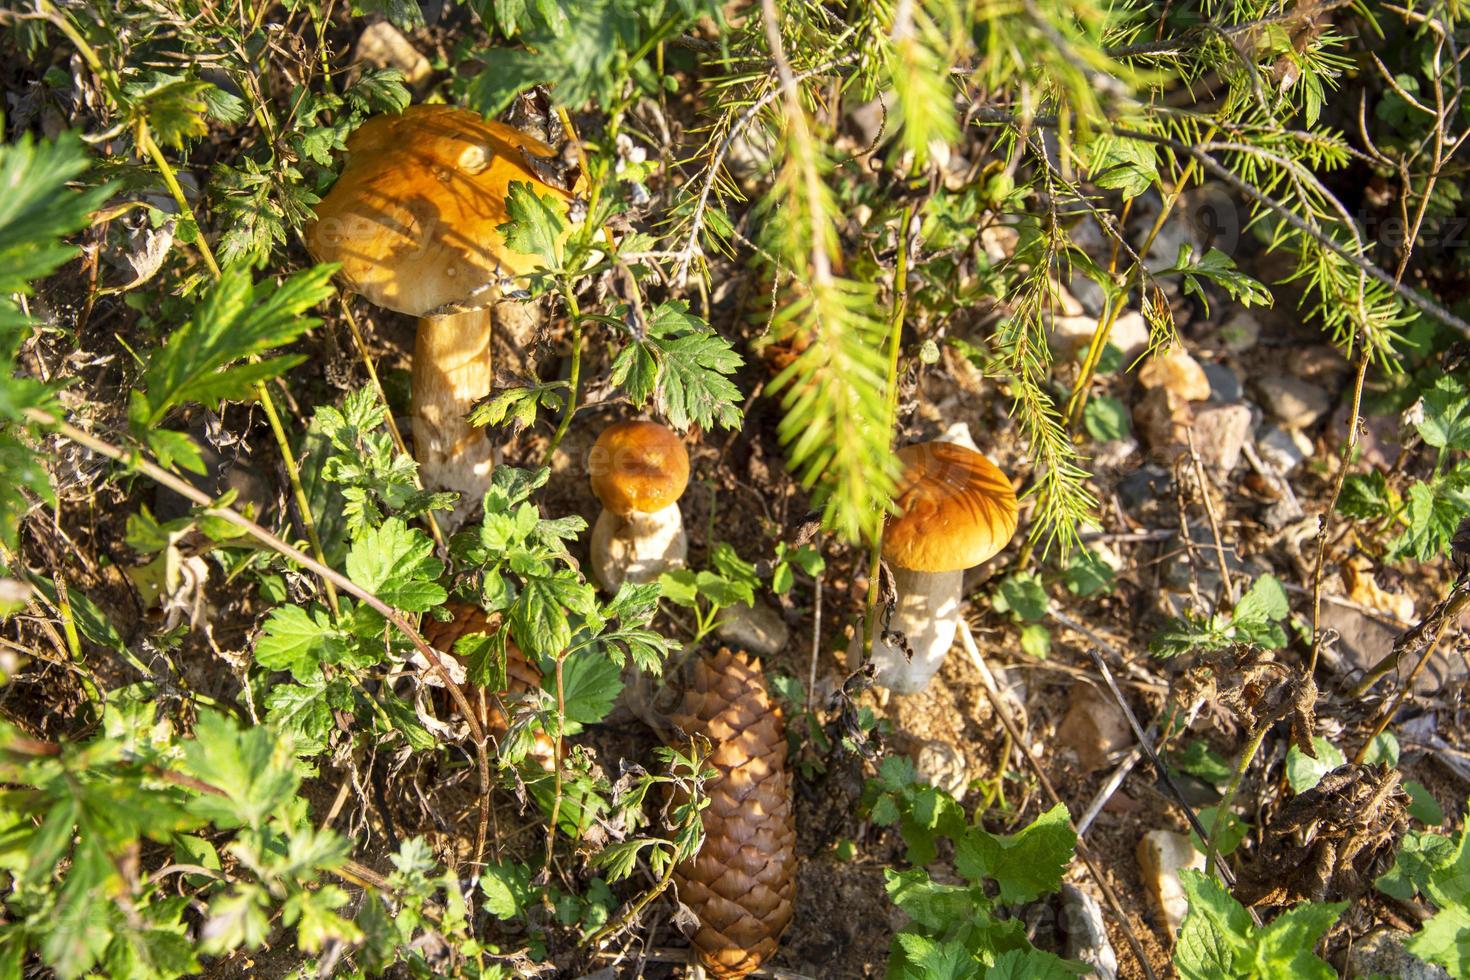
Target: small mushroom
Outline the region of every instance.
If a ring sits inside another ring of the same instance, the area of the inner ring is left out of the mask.
[[[412,428],[415,453],[426,485],[456,491],[462,495],[454,520],[463,520],[488,485],[493,453],[483,431],[466,423],[471,407],[491,392],[493,306],[516,281],[541,267],[539,258],[511,250],[498,226],[508,222],[506,199],[511,182],[528,182],[537,195],[568,199],[568,193],[539,179],[536,162],[555,155],[554,149],[507,125],[483,119],[478,113],[441,105],[418,105],[399,114],[371,117],[348,138],[346,164],[329,194],[315,207],[316,219],[306,230],[307,247],[318,260],[341,263],[340,277],[353,290],[379,306],[419,318],[412,372]]]
[[[1001,471],[984,455],[957,443],[938,441],[907,446],[897,452],[904,469],[895,501],[898,513],[889,519],[883,536],[883,554],[893,574],[898,603],[888,629],[903,634],[913,658],[906,657],[904,650],[875,634],[872,653],[876,683],[900,695],[920,692],[938,670],[955,637],[962,598],[964,571],[989,559],[1003,548],[1017,529],[1018,505],[1014,489]]]
[[[590,556],[595,576],[606,591],[615,592],[625,580],[640,584],[655,580],[662,572],[683,566],[689,548],[678,503],[688,483],[689,463],[687,452],[675,433],[664,425],[649,421],[622,421],[602,431],[588,456],[591,487],[603,505],[592,534]]]

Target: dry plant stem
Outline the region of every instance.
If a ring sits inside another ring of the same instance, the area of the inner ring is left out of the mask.
[[[1163,780],[1190,826],[1203,842],[1212,836],[1199,820],[1192,807],[1188,805],[1171,773],[1159,757],[1151,741],[1118,686],[1099,649],[1089,648],[1090,656],[1116,702],[1123,711],[1139,745],[1155,770]],[[1229,868],[1222,865],[1218,869],[1221,880],[1229,887],[1233,887],[1235,879]]]
[[[885,416],[890,448],[896,423],[898,396],[897,378],[903,328],[907,303],[907,275],[912,215],[912,206],[905,206],[900,219],[897,259],[894,280],[894,302],[890,323],[886,391],[887,403]],[[865,663],[872,660],[880,585],[882,545],[882,521],[880,520],[874,537],[869,567],[869,580],[864,619],[863,654]]]
[[[1356,764],[1362,764],[1368,752],[1376,740],[1386,729],[1412,691],[1415,682],[1438,647],[1441,634],[1436,634],[1432,641],[1426,646],[1420,658],[1399,691],[1395,695],[1392,702],[1380,712],[1373,731],[1356,752],[1352,762]]]
[[[1363,698],[1375,684],[1390,672],[1396,670],[1405,653],[1422,643],[1432,650],[1439,642],[1444,632],[1470,605],[1470,578],[1462,578],[1445,598],[1440,602],[1417,624],[1400,634],[1389,653],[1369,669],[1362,680],[1354,687],[1349,696],[1353,700]],[[1416,675],[1427,658],[1427,654],[1415,671]]]
[[[1201,458],[1197,452],[1192,427],[1186,429],[1188,447],[1204,507],[1212,534],[1213,542],[1227,602],[1233,607],[1235,600],[1235,591],[1225,554],[1217,517],[1211,497]]]
[[[52,429],[76,443],[138,471],[203,508],[206,515],[226,521],[241,529],[272,550],[296,562],[376,610],[418,650],[437,673],[466,720],[475,742],[481,793],[480,822],[476,837],[475,863],[483,852],[488,821],[491,784],[486,735],[465,694],[453,680],[438,654],[396,610],[340,573],[306,554],[231,508],[218,506],[209,496],[137,453],[131,453],[95,437],[41,410],[26,408],[26,417],[33,423]]]
[[[385,390],[382,386],[358,324],[352,311],[350,301],[345,294],[339,294],[342,311],[357,350],[374,389],[385,409],[384,420],[397,451],[404,456],[410,455],[406,443],[394,418]],[[441,550],[447,546],[439,525],[432,512],[425,511],[424,517],[432,537]],[[416,470],[413,484],[420,490],[425,489]]]
[[[965,620],[960,618],[958,631],[965,649],[981,673],[988,700],[1014,745],[1038,779],[1047,795],[1054,804],[1063,802],[1046,773],[1031,751],[1031,747],[1015,725]],[[1157,980],[1139,940],[1133,930],[1119,900],[1094,859],[1089,848],[1079,834],[1075,852],[1083,862],[1111,909],[1144,975],[1151,980]],[[1068,820],[1075,833],[1076,829],[1069,815]]]
[[[1316,538],[1317,548],[1312,581],[1312,646],[1306,669],[1307,676],[1314,677],[1322,646],[1323,634],[1320,624],[1322,598],[1330,524],[1343,488],[1359,438],[1361,402],[1370,356],[1370,348],[1365,337],[1359,353],[1348,426],[1348,440],[1342,451],[1342,459],[1331,495],[1318,519],[1319,526]]]

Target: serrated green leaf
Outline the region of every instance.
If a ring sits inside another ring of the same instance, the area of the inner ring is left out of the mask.
[[[346,642],[340,631],[333,627],[326,612],[319,608],[306,609],[285,604],[271,611],[255,650],[256,661],[271,670],[287,670],[301,683],[309,684],[319,679],[321,665],[338,662],[347,649]]]
[[[231,367],[232,363],[289,343],[320,322],[304,313],[332,293],[329,281],[335,266],[319,266],[296,274],[279,287],[269,281],[253,283],[248,268],[226,267],[219,281],[202,297],[189,321],[169,338],[165,345],[151,355],[142,379],[147,392],[133,391],[129,407],[129,420],[136,433],[158,426],[175,406],[196,401],[215,408],[221,400],[245,397],[256,382],[278,375],[304,358],[295,355]]]
[[[563,256],[563,245],[568,227],[565,217],[566,205],[562,199],[552,194],[538,195],[530,183],[523,181],[512,181],[508,189],[505,206],[509,221],[499,226],[507,246],[515,251],[539,258],[544,266],[550,269],[560,268]]]
[[[691,426],[736,428],[740,423],[739,391],[729,379],[743,362],[726,339],[714,333],[703,320],[689,312],[685,301],[661,302],[648,316],[644,333],[615,357],[611,375],[613,383],[625,388],[635,405],[641,406],[652,398],[660,411],[676,429],[685,430]]]
[[[620,670],[608,657],[595,650],[580,650],[568,656],[563,665],[563,688],[565,700],[565,713],[568,720],[579,724],[594,724],[604,719],[623,687]],[[549,676],[543,680],[543,688],[555,697],[555,679]]]
[[[409,528],[403,519],[395,517],[387,520],[382,526],[365,530],[353,544],[346,557],[345,570],[354,582],[396,608],[414,612],[422,612],[444,603],[447,593],[437,580],[443,572],[443,563],[433,556],[433,541],[421,531]]]
[[[992,835],[979,827],[971,827],[956,844],[955,868],[976,886],[989,878],[998,884],[1001,901],[1008,903],[1028,902],[1054,891],[1060,886],[1061,877],[1072,857],[1076,839],[1066,806],[1059,803],[1016,834],[1005,836]]]
[[[1416,423],[1416,427],[1426,444],[1444,450],[1470,450],[1470,391],[1461,379],[1446,374],[1438,378],[1434,386],[1422,395],[1423,416]]]

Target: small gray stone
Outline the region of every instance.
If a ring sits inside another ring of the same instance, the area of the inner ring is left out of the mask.
[[[1221,584],[1218,558],[1211,529],[1205,524],[1192,524],[1190,528],[1198,586],[1204,598],[1213,598],[1220,590]],[[1165,589],[1176,592],[1188,592],[1190,584],[1190,558],[1184,547],[1183,539],[1176,534],[1164,543],[1161,554],[1171,556],[1163,570],[1163,585]],[[1228,536],[1222,536],[1225,563],[1237,585],[1253,580],[1271,569],[1241,557]]]
[[[1244,445],[1250,436],[1252,419],[1250,409],[1241,403],[1223,404],[1207,403],[1195,409],[1193,430],[1195,447],[1203,463],[1218,474],[1229,474],[1239,462]]]
[[[968,787],[968,767],[964,756],[958,748],[946,741],[930,739],[921,744],[914,753],[915,772],[924,782],[949,794],[957,801],[962,800]]]
[[[778,611],[758,600],[754,606],[742,605],[731,607],[722,611],[722,620],[716,631],[719,638],[727,643],[759,656],[770,657],[784,649],[789,641],[789,629]]]
[[[1227,320],[1219,329],[1221,339],[1228,351],[1238,354],[1249,350],[1258,344],[1261,331],[1260,323],[1253,314],[1247,311],[1240,311]]]
[[[1193,846],[1188,836],[1170,830],[1152,830],[1143,835],[1137,847],[1137,858],[1144,883],[1162,917],[1171,941],[1177,933],[1188,911],[1188,900],[1181,883],[1179,872],[1186,868],[1203,871],[1205,859]]]
[[[1172,479],[1168,470],[1152,464],[1147,464],[1131,471],[1118,480],[1115,488],[1121,504],[1127,512],[1136,512],[1148,501],[1160,498],[1172,493]]]
[[[1255,387],[1262,400],[1264,408],[1287,428],[1307,428],[1319,420],[1332,408],[1332,400],[1325,390],[1315,384],[1287,375],[1273,374],[1256,379]]]
[[[1101,906],[1097,899],[1087,892],[1065,881],[1061,886],[1062,922],[1067,957],[1090,965],[1099,980],[1115,980],[1118,969],[1118,959],[1109,941]]]
[[[1243,385],[1234,371],[1226,365],[1215,363],[1204,363],[1202,366],[1210,387],[1212,400],[1224,403],[1240,402],[1243,398],[1244,394]]]
[[[1309,458],[1313,449],[1311,442],[1298,430],[1287,430],[1274,426],[1268,426],[1257,436],[1256,447],[1262,461],[1268,464],[1279,474],[1284,475],[1289,474]]]
[[[1098,318],[1094,315],[1055,316],[1050,319],[1048,341],[1050,345],[1060,356],[1070,357],[1080,353],[1089,345],[1098,325]],[[1117,318],[1108,336],[1108,342],[1118,348],[1130,360],[1143,351],[1148,344],[1149,334],[1147,323],[1138,311],[1126,311]]]
[[[1420,960],[1405,948],[1405,940],[1410,936],[1389,927],[1383,927],[1354,943],[1348,951],[1344,976],[1353,980],[1364,980],[1371,977],[1392,977],[1398,980],[1449,980],[1450,974],[1441,967]]]

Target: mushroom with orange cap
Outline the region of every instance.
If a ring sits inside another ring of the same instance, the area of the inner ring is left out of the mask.
[[[594,575],[607,591],[616,591],[625,580],[643,584],[657,578],[662,572],[682,566],[687,556],[688,544],[678,503],[688,483],[689,463],[687,452],[673,430],[653,421],[621,421],[602,431],[588,456],[591,487],[604,506],[593,528],[590,553]]]
[[[511,182],[526,182],[537,195],[568,199],[570,194],[541,180],[538,162],[554,156],[553,148],[502,123],[484,120],[478,113],[441,105],[418,105],[399,114],[371,117],[348,138],[346,164],[331,190],[315,209],[316,219],[306,230],[307,247],[318,260],[341,263],[340,275],[352,289],[379,306],[419,318],[412,369],[412,427],[415,454],[427,485],[457,491],[462,495],[455,517],[462,519],[487,487],[493,454],[483,431],[465,421],[470,408],[491,391],[493,306],[519,280],[542,267],[541,258],[510,249],[500,227],[509,221],[507,199]]]
[[[888,630],[903,633],[912,656],[880,635],[874,636],[872,657],[876,683],[902,695],[922,690],[938,670],[955,638],[963,592],[963,572],[986,561],[1000,551],[1015,533],[1018,520],[1017,497],[1008,479],[985,455],[956,442],[937,441],[907,446],[897,452],[904,471],[894,500],[898,512],[887,521],[883,538],[883,554],[893,573],[898,602]]]

